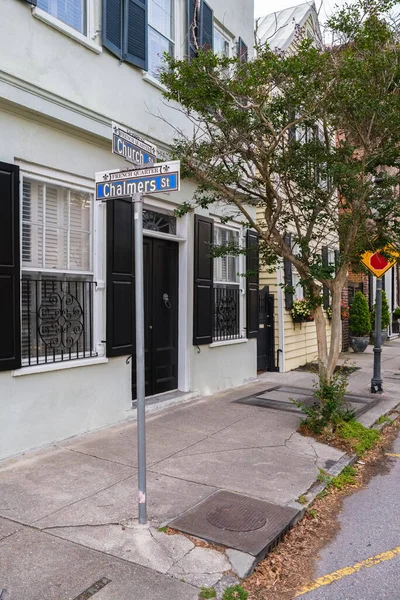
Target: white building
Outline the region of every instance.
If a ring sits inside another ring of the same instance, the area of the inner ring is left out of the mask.
[[[157,146],[162,159],[174,134],[168,122],[183,128],[187,125],[178,111],[165,105],[157,76],[162,52],[169,51],[182,58],[192,52],[188,30],[204,45],[213,45],[215,52],[245,55],[253,40],[253,1],[247,0],[140,0],[0,0],[0,312],[4,320],[0,340],[0,459],[134,416],[130,355],[134,352],[132,204],[127,199],[104,203],[94,201],[94,175],[97,171],[126,168],[125,160],[111,153],[112,121],[120,123]],[[173,210],[183,201],[191,201],[195,185],[182,181],[181,191],[144,197],[147,395],[171,398],[188,394],[207,394],[243,383],[256,375],[257,295],[246,294],[255,287],[239,274],[247,270],[242,258],[227,257],[211,260],[204,242],[223,241],[230,237],[246,245],[246,233],[236,221],[222,226],[217,214],[205,212],[176,219]],[[196,27],[190,27],[196,10]]]

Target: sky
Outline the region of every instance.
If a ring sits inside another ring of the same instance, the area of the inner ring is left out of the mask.
[[[304,3],[307,0],[254,0],[255,8],[255,17],[257,18],[293,6]],[[325,21],[326,17],[330,15],[334,9],[336,5],[342,7],[346,0],[314,0],[318,11],[322,1],[322,5],[320,15],[321,15],[320,19],[322,23]],[[347,0],[349,4],[354,0]]]

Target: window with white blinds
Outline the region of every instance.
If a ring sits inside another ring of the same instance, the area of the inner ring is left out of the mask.
[[[214,283],[230,283],[239,285],[239,277],[238,273],[239,269],[239,257],[232,255],[223,256],[214,258]],[[238,246],[239,242],[239,232],[234,230],[229,229],[215,225],[214,228],[214,244],[218,246],[224,246],[231,244]]]
[[[154,78],[159,78],[160,72],[164,67],[164,53],[172,55],[174,54],[173,0],[149,0],[149,7],[148,52],[148,71]]]
[[[92,273],[92,213],[93,201],[92,194],[42,181],[24,178],[22,198],[22,272],[21,295],[21,340],[23,366],[29,366],[95,356],[93,329],[93,292],[95,284]]]
[[[24,178],[23,185],[22,218],[22,267],[41,269],[56,269],[60,271],[91,272],[91,221],[92,199],[91,194]]]
[[[86,0],[37,0],[37,7],[48,13],[52,16],[68,25],[74,29],[85,35],[86,33]]]

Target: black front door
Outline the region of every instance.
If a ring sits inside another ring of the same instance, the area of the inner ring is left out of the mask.
[[[145,357],[146,379],[146,397],[178,388],[178,244],[170,241],[152,238],[144,238],[143,247],[144,253],[144,292],[145,314]],[[135,356],[132,356],[132,398],[136,399],[136,371]]]
[[[257,336],[257,371],[275,371],[275,351],[274,314],[274,295],[269,293],[269,287],[267,285],[259,291],[259,330]]]

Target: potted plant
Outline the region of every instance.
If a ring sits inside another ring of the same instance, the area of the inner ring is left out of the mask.
[[[369,315],[369,310],[367,300],[362,292],[356,292],[349,310],[349,328],[351,333],[350,338],[350,346],[355,353],[360,353],[364,352],[368,345],[369,341],[369,335],[371,331],[371,323]]]
[[[398,306],[394,309],[393,314],[393,319],[397,321],[399,321],[400,319],[400,306]]]
[[[383,289],[382,292],[382,304],[381,327],[381,344],[383,345],[386,340],[388,336],[388,328],[390,324],[390,313],[388,301],[386,293]],[[371,320],[372,340],[374,343],[375,339],[374,331],[375,329],[375,304],[371,313]]]
[[[294,322],[299,322],[301,323],[305,321],[313,321],[313,316],[312,312],[311,307],[307,299],[303,299],[301,300],[296,300],[293,302],[293,306],[291,310],[291,315]]]

